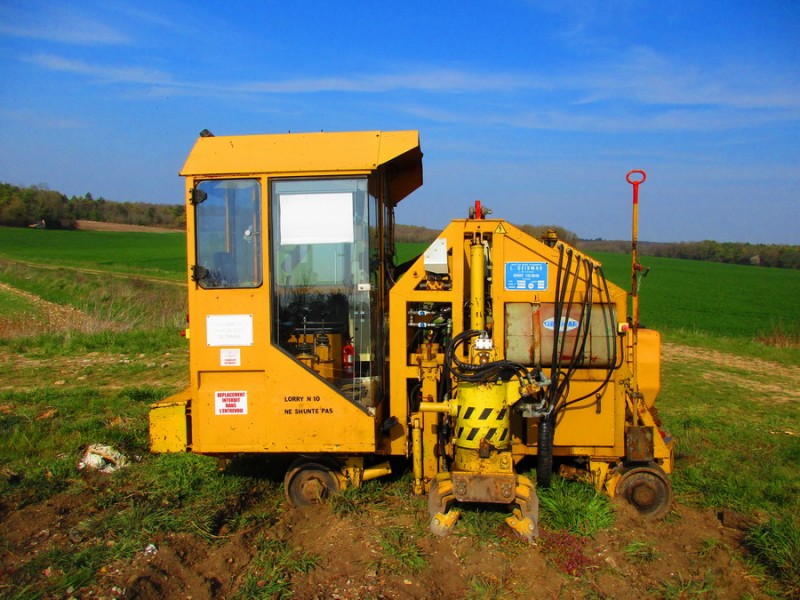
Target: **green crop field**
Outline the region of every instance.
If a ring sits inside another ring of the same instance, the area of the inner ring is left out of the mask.
[[[781,328],[791,331],[800,331],[800,311],[796,302],[800,295],[800,271],[650,257],[640,257],[639,262],[651,269],[640,286],[641,320],[650,327],[696,331],[722,336],[756,338]],[[601,262],[608,278],[625,289],[630,289],[631,256],[616,254],[596,253],[592,256]]]
[[[186,273],[186,238],[184,233],[115,232],[42,230],[0,227],[0,257],[52,266],[62,266],[120,272],[183,281]]]

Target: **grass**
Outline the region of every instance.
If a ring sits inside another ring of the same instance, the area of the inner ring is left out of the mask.
[[[794,299],[800,296],[800,271],[772,269],[643,256],[642,260],[651,269],[641,288],[641,321],[650,327],[671,332],[695,332],[735,338],[772,340],[780,344],[797,343],[800,332],[800,313],[796,309]],[[34,263],[50,269],[59,266],[89,269],[144,277],[149,276],[176,282],[185,282],[186,264],[185,233],[161,233],[36,230],[0,227],[0,257]],[[629,289],[630,259],[627,255],[594,252],[593,257],[602,262],[607,276],[624,289]],[[398,264],[418,255],[428,244],[397,244]],[[52,289],[44,298],[57,298]]]
[[[88,326],[78,328],[86,333],[185,326],[186,304],[185,286],[161,283],[133,277],[109,277],[103,274],[68,271],[56,273],[48,267],[27,265],[0,260],[0,281],[51,303],[71,307],[81,312],[94,327]],[[35,315],[49,310],[33,305],[31,300],[9,292],[0,293],[0,309],[4,315],[27,307],[32,308]],[[72,315],[73,324],[77,318]]]
[[[380,528],[377,538],[377,542],[387,559],[382,564],[391,572],[402,574],[415,574],[426,568],[427,560],[414,535],[403,527],[394,526]]]
[[[148,435],[145,428],[148,403],[154,396],[165,397],[166,390],[140,396],[148,400],[133,401],[130,396],[133,388],[128,388],[110,396],[90,388],[68,389],[61,390],[47,387],[28,392],[14,391],[0,392],[0,402],[6,414],[0,415],[0,463],[13,472],[21,475],[20,481],[0,479],[0,496],[15,498],[18,507],[42,500],[72,485],[76,481],[75,467],[77,460],[84,448],[93,443],[111,444],[130,455],[141,455],[147,452]]]
[[[796,440],[800,429],[796,398],[783,396],[794,391],[792,383],[782,383],[787,391],[781,392],[782,375],[771,370],[751,370],[745,365],[731,365],[696,360],[667,362],[662,375],[665,384],[659,399],[659,408],[665,427],[676,439],[676,463],[672,481],[677,498],[683,503],[718,509],[729,509],[752,517],[759,523],[747,533],[748,542],[759,562],[792,593],[800,591],[800,573],[795,558],[800,552],[800,523],[795,516],[800,510],[800,446]],[[670,583],[674,589],[664,589],[665,597],[691,597],[706,589],[706,583],[695,579],[679,579]]]
[[[460,516],[455,526],[454,534],[473,540],[478,546],[495,545],[500,544],[502,537],[501,532],[508,531],[504,519],[509,516],[508,512],[501,507],[493,505],[469,504],[460,504],[455,507],[460,512]]]
[[[333,514],[340,516],[358,514],[362,514],[377,506],[383,505],[385,497],[385,486],[382,481],[374,480],[364,482],[360,487],[350,487],[346,488],[340,493],[332,495],[329,500]]]
[[[714,578],[712,573],[707,573],[700,577],[686,577],[681,573],[677,573],[675,576],[661,583],[658,587],[659,597],[669,600],[686,600],[694,598],[706,598],[713,597],[714,585]]]
[[[625,556],[633,563],[649,563],[654,561],[660,556],[652,543],[641,541],[635,541],[628,544],[624,549]]]
[[[751,386],[772,386],[772,373],[755,374],[740,369],[700,362],[681,362],[665,364],[663,378],[670,384],[661,392],[659,408],[666,428],[676,439],[676,469],[672,479],[675,492],[682,500],[709,507],[725,507],[748,513],[776,514],[800,509],[800,448],[797,443],[798,425],[796,399],[770,401],[771,395],[755,396]]]
[[[614,522],[614,514],[608,497],[598,494],[592,486],[581,482],[571,481],[558,477],[554,477],[549,488],[539,488],[537,492],[540,504],[540,523],[546,523],[548,528],[553,529],[563,530],[579,537],[592,537],[598,532],[612,526]]]
[[[514,589],[506,577],[501,577],[482,574],[472,577],[468,583],[468,589],[464,600],[502,600],[515,597],[514,592],[520,592],[524,590]]]
[[[761,563],[765,565],[772,574],[786,584],[788,596],[800,595],[800,563],[796,560],[800,552],[800,522],[794,514],[786,514],[779,518],[770,518],[767,522],[753,528],[747,535],[747,542]]]
[[[13,319],[21,315],[32,316],[36,316],[39,311],[31,300],[15,293],[0,289],[0,304],[3,308],[3,317]]]
[[[20,508],[63,492],[81,498],[83,519],[70,530],[70,538],[76,547],[54,546],[27,557],[18,574],[16,585],[25,592],[19,597],[54,596],[66,595],[90,581],[103,566],[114,560],[128,559],[145,548],[157,536],[170,532],[196,535],[213,542],[222,530],[232,531],[252,521],[243,516],[254,511],[256,521],[265,522],[258,505],[266,504],[278,513],[276,498],[283,498],[278,487],[267,480],[241,476],[231,476],[219,470],[215,459],[191,454],[147,455],[146,411],[149,402],[164,394],[154,389],[126,388],[115,397],[60,393],[29,395],[25,406],[15,405],[14,411],[19,418],[0,417],[5,434],[0,442],[0,462],[19,476],[0,479],[0,494],[6,507]],[[98,441],[98,436],[134,461],[130,466],[100,481],[81,477],[76,470],[76,462],[87,442]],[[117,414],[124,404],[126,418],[121,425],[111,425],[107,415]],[[44,409],[56,408],[56,413],[44,420],[34,417]],[[53,573],[42,580],[41,573]]]
[[[307,573],[316,567],[319,559],[300,550],[291,548],[284,542],[273,539],[265,535],[260,535],[256,541],[255,546],[256,554],[250,565],[242,587],[233,598],[245,600],[286,598],[291,596],[291,578],[294,573]]]

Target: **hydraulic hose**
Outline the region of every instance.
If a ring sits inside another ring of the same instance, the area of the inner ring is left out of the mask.
[[[452,374],[456,379],[472,383],[483,383],[497,380],[503,373],[510,371],[514,373],[521,379],[530,380],[530,375],[524,366],[516,362],[505,360],[494,361],[483,365],[474,365],[461,361],[456,354],[456,349],[470,338],[479,336],[483,332],[475,330],[466,330],[454,337],[445,349],[445,363]]]
[[[549,415],[545,415],[540,420],[538,431],[537,462],[536,468],[537,480],[537,486],[549,487],[552,478],[553,466],[553,450],[554,428],[554,421]]]
[[[608,384],[615,370],[619,368],[621,364],[617,364],[618,356],[618,344],[615,337],[609,337],[608,347],[611,360],[609,362],[610,364],[607,370],[606,376],[599,386],[592,391],[580,397],[564,403],[559,407],[558,412],[566,408],[590,397],[600,393]],[[602,284],[601,288],[605,293],[605,304],[611,305],[611,298],[607,280],[601,266],[597,266],[597,272],[598,278]],[[603,302],[602,295],[599,301]]]

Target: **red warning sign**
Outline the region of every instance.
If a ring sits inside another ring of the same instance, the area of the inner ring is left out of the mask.
[[[215,415],[240,415],[247,414],[247,391],[215,391]]]

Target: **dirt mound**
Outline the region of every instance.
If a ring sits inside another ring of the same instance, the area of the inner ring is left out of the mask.
[[[277,522],[248,528],[228,535],[222,530],[217,535],[159,534],[146,541],[131,558],[103,566],[88,586],[80,589],[76,597],[150,599],[189,597],[195,600],[230,598],[246,589],[245,597],[278,597],[355,599],[370,598],[420,599],[425,598],[564,598],[703,597],[710,593],[718,597],[768,597],[745,565],[741,531],[723,526],[713,512],[677,506],[663,522],[647,522],[625,506],[616,505],[616,525],[589,540],[550,532],[543,523],[543,535],[535,546],[514,538],[503,524],[478,536],[463,527],[444,539],[430,535],[425,528],[425,503],[391,498],[358,514],[335,515],[329,505],[283,511]],[[93,511],[80,495],[64,492],[48,500],[5,514],[2,518],[4,552],[0,561],[0,589],[13,589],[14,573],[34,555],[45,558],[60,549],[79,549],[96,542],[87,523],[107,517]],[[100,494],[107,484],[99,474],[86,473],[88,493]],[[57,569],[45,561],[39,563],[44,577],[55,577]],[[399,544],[386,543],[398,531],[407,532]],[[287,563],[304,566],[282,571]]]

